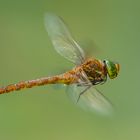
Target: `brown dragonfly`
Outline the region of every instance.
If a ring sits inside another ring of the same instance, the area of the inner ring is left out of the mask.
[[[49,77],[45,77],[33,80],[23,81],[3,87],[0,88],[0,94],[7,93],[14,91],[16,91],[27,88],[31,88],[35,86],[39,86],[51,84],[63,84],[68,85],[68,93],[72,100],[78,105],[87,110],[93,111],[95,110],[101,113],[107,113],[111,111],[112,107],[110,101],[101,93],[95,88],[96,85],[105,83],[107,79],[107,75],[108,76],[112,79],[116,77],[117,77],[119,70],[119,64],[111,61],[109,60],[103,60],[103,61],[93,58],[86,59],[84,52],[77,42],[74,40],[71,34],[61,18],[53,14],[49,13],[48,12],[45,16],[45,26],[49,36],[56,51],[61,55],[70,61],[75,64],[75,67],[71,70],[65,73],[58,75]]]

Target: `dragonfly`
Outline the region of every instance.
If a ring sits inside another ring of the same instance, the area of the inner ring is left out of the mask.
[[[96,111],[104,114],[110,112],[111,109],[112,111],[112,105],[110,101],[98,90],[96,89],[96,85],[102,84],[106,82],[108,76],[111,80],[117,77],[120,69],[120,64],[109,60],[101,60],[93,58],[87,58],[84,51],[83,50],[80,46],[73,38],[73,37],[68,28],[61,17],[51,13],[47,13],[45,16],[45,27],[47,31],[51,41],[56,51],[62,56],[71,62],[75,65],[73,69],[68,71],[64,73],[53,76],[48,77],[44,77],[37,79],[33,80],[23,81],[3,87],[0,88],[0,94],[8,93],[14,91],[18,91],[22,89],[51,84],[63,84],[68,85],[68,94],[74,103],[75,103],[84,109],[92,111]]]

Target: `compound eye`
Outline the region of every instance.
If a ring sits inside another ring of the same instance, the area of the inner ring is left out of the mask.
[[[119,64],[113,63],[112,61],[106,60],[103,62],[105,63],[108,75],[110,78],[111,79],[112,79],[116,77],[117,77],[118,73],[118,71],[119,71],[117,67],[118,67]]]

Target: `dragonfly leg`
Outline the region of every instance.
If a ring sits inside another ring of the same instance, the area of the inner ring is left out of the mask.
[[[107,77],[105,77],[103,81],[102,80],[101,85],[105,83],[107,81]]]
[[[91,85],[87,87],[79,94],[76,104],[77,103],[78,103],[79,100],[81,95],[83,95],[91,86]]]
[[[92,84],[88,82],[81,82],[76,85],[78,86],[91,86]]]

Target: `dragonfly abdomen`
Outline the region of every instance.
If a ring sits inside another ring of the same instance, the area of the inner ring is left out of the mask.
[[[49,77],[42,78],[33,80],[26,81],[22,81],[15,84],[13,84],[0,88],[0,94],[7,93],[14,91],[16,91],[26,88],[31,88],[35,86],[40,86],[50,84],[58,84],[56,83],[63,84],[69,84],[74,82],[75,80],[74,76],[72,75],[69,72],[67,73],[60,75]]]

